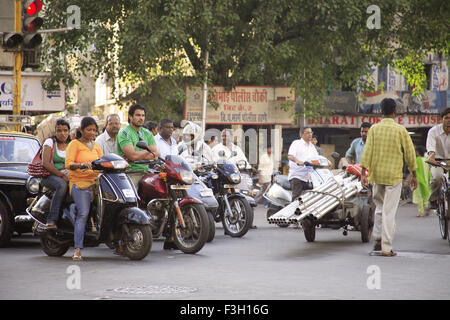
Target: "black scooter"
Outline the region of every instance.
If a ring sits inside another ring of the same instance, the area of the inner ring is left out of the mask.
[[[92,170],[102,171],[96,180],[94,191],[95,195],[91,207],[85,234],[84,243],[86,247],[94,247],[104,243],[112,249],[132,260],[140,260],[146,257],[152,247],[152,236],[149,218],[146,213],[137,207],[138,196],[133,184],[125,172],[128,163],[118,155],[110,154],[92,162]],[[43,250],[48,256],[63,256],[74,244],[74,217],[70,214],[58,220],[56,230],[46,230],[45,226],[53,193],[50,189],[43,188],[31,205],[27,208],[27,212],[35,221],[32,231],[39,236]],[[67,196],[61,211],[69,212],[75,208],[72,198]]]
[[[220,160],[214,165],[206,164],[200,168],[194,171],[208,187],[212,189],[218,201],[219,205],[218,209],[214,212],[214,219],[217,223],[221,220],[226,234],[232,237],[241,237],[245,235],[253,224],[253,210],[244,194],[243,195],[237,187],[241,180],[239,171],[235,164],[226,160]]]

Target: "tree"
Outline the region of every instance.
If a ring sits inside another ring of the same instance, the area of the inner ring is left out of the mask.
[[[381,29],[369,29],[367,22],[370,17],[366,10],[373,2],[366,0],[288,0],[130,0],[116,1],[96,0],[47,0],[46,28],[65,27],[65,10],[70,4],[81,7],[82,29],[60,34],[51,34],[47,39],[49,53],[44,55],[44,63],[53,72],[48,86],[62,79],[68,87],[76,82],[76,75],[91,69],[97,74],[105,74],[110,78],[118,78],[135,86],[135,95],[144,97],[153,95],[154,82],[164,78],[164,89],[171,92],[167,100],[161,99],[158,106],[148,105],[152,109],[156,107],[168,110],[183,100],[183,83],[200,85],[207,67],[209,84],[222,85],[230,89],[237,85],[292,85],[305,101],[304,112],[311,115],[317,113],[327,92],[345,85],[349,89],[374,90],[373,84],[369,82],[370,63],[386,65],[397,61],[397,65],[408,71],[407,75],[412,79],[417,68],[409,68],[427,51],[439,52],[448,57],[448,29],[445,18],[450,10],[447,1],[421,0],[379,1]],[[66,68],[66,56],[77,55],[77,63]],[[205,66],[205,54],[209,50],[209,65]],[[411,59],[412,53],[420,53],[419,58]]]

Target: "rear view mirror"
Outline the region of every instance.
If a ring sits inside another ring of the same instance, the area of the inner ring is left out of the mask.
[[[330,156],[336,160],[339,159],[340,155],[338,152],[332,152]]]
[[[224,157],[225,155],[225,151],[221,150],[221,152],[220,150],[218,154],[220,157]]]
[[[147,143],[143,141],[138,141],[140,142],[137,142],[136,146],[142,149],[147,150],[148,150],[148,145]]]
[[[233,157],[237,155],[237,152],[236,151],[232,151],[230,157]]]

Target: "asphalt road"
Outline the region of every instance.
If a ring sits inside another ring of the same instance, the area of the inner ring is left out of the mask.
[[[195,255],[189,255],[176,251],[162,250],[163,241],[155,240],[151,252],[143,261],[130,261],[126,258],[113,255],[111,250],[104,246],[84,249],[85,261],[74,263],[71,259],[73,248],[63,257],[48,257],[41,251],[38,239],[31,236],[15,237],[9,248],[0,248],[0,299],[88,300],[101,299],[159,299],[240,300],[347,299],[450,299],[450,243],[440,238],[437,216],[417,218],[413,204],[407,204],[400,207],[397,217],[397,230],[393,248],[399,253],[397,257],[380,257],[368,256],[374,244],[361,242],[360,233],[355,231],[344,237],[341,230],[317,229],[315,243],[307,243],[301,229],[287,228],[283,229],[266,223],[264,207],[259,206],[255,212],[255,223],[257,227],[242,238],[232,238],[223,234],[222,226],[217,223],[216,238]]]

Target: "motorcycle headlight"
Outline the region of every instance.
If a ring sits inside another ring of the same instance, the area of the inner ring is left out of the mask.
[[[234,173],[230,174],[229,178],[231,181],[231,182],[236,184],[240,182],[241,178],[241,177],[239,173]]]
[[[40,184],[40,179],[39,179],[35,177],[29,177],[26,183],[26,187],[29,193],[33,194],[37,194],[39,190]]]
[[[240,160],[239,162],[238,160],[237,166],[239,170],[244,170],[246,167],[246,161],[242,160]]]
[[[194,182],[194,176],[191,171],[181,170],[179,173],[180,176],[183,182],[187,184],[193,184]]]

